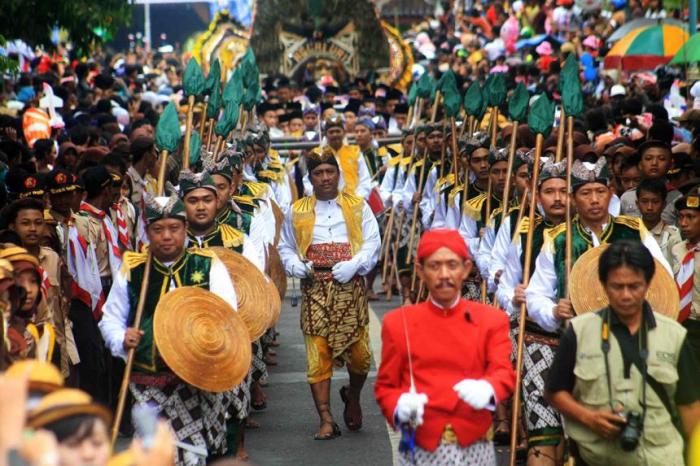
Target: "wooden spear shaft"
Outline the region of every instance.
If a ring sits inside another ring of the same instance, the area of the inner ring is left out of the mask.
[[[111,435],[111,443],[113,449],[115,445],[119,432],[119,428],[125,407],[129,384],[135,356],[135,348],[130,348],[127,354],[127,359],[121,384],[119,393],[118,402],[114,417]],[[145,268],[145,272],[142,280],[137,307],[132,328],[140,328],[143,311],[147,295],[149,279],[149,273],[152,261],[152,254],[149,248],[146,259]],[[160,154],[158,178],[157,183],[157,196],[162,196],[164,192],[165,178],[165,173],[167,165],[168,153],[166,150],[162,150]]]
[[[199,126],[199,132],[200,140],[203,141],[204,139],[204,134],[206,127],[207,123],[206,114],[208,106],[208,99],[204,104],[202,109],[200,121]]]
[[[564,138],[564,134],[565,124],[564,126],[565,118],[565,114],[564,109],[565,108],[561,107],[560,114],[560,120],[558,132],[557,137],[557,143],[555,157],[555,163],[561,161],[563,149]]]
[[[510,441],[510,457],[509,466],[516,466],[517,440],[517,436],[522,398],[521,393],[522,371],[526,314],[526,303],[520,304],[519,321],[519,327],[516,363],[516,377],[514,391],[512,410],[511,436]],[[529,282],[532,257],[532,245],[534,236],[534,232],[536,207],[536,196],[530,196],[529,212],[528,216],[529,220],[529,225],[526,238],[524,267],[523,268],[523,284],[526,288]],[[530,192],[535,194],[540,168],[540,160],[543,142],[543,135],[538,133],[536,136],[536,144],[532,178],[531,183]]]
[[[483,228],[485,229],[488,225],[489,219],[491,212],[492,183],[490,173],[489,175],[487,186],[486,211]],[[488,278],[484,280],[482,276],[481,287],[480,285],[481,295],[481,302],[486,305],[487,299],[487,284]],[[483,237],[480,233],[480,240],[483,240]]]
[[[189,170],[190,148],[190,142],[192,129],[193,117],[193,113],[195,101],[195,96],[191,94],[188,98],[188,108],[186,120],[186,124],[183,153],[182,170]]]
[[[570,297],[570,274],[572,267],[572,234],[571,201],[567,198],[566,207],[566,226],[565,265],[566,298]],[[567,193],[571,193],[571,174],[574,148],[573,133],[573,126],[574,120],[573,116],[567,116],[567,123]]]
[[[513,172],[514,159],[516,150],[516,142],[517,134],[516,129],[518,126],[518,121],[513,121],[513,131],[511,135],[506,180],[506,184],[504,188],[503,199],[502,203],[503,207],[502,218],[502,223],[507,218],[508,212],[508,207],[510,199],[511,183]]]
[[[393,205],[392,205],[386,227],[385,231],[384,246],[384,250],[382,256],[383,260],[382,273],[382,280],[383,284],[386,281],[389,261],[389,256],[391,239],[393,231],[393,226],[395,209]]]

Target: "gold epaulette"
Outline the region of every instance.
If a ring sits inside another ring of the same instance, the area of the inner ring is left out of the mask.
[[[388,152],[393,154],[394,155],[402,155],[403,153],[403,147],[401,143],[394,143],[396,144],[391,144],[384,146]]]
[[[275,181],[279,181],[281,172],[277,172],[273,170],[267,169],[269,170],[261,170],[256,173],[256,176],[261,176],[269,179]]]
[[[269,157],[274,160],[279,160],[280,158],[278,151],[272,148],[270,148],[268,152]]]
[[[193,247],[187,249],[187,252],[193,254],[199,255],[205,257],[212,258],[212,259],[217,257],[215,253],[209,249],[207,248],[203,248]]]
[[[411,161],[411,156],[406,156],[401,159],[401,166],[406,166],[410,165]]]
[[[312,148],[311,151],[311,152],[317,155],[321,155],[322,153],[322,148],[319,146]]]
[[[530,223],[529,218],[528,216],[524,216],[519,224],[517,228],[517,232],[520,234],[528,232]],[[542,217],[538,215],[535,218],[535,227],[537,227],[542,221]]]
[[[641,219],[637,217],[633,217],[625,215],[620,215],[612,218],[614,223],[615,223],[624,225],[635,230],[640,230],[641,228],[640,223],[641,225]]]
[[[483,205],[486,201],[487,197],[485,193],[482,193],[472,198],[467,200],[463,205],[463,213],[467,215],[473,219],[473,220],[478,221],[481,219],[481,210]]]
[[[252,206],[257,207],[257,205],[254,201],[256,198],[252,196],[237,195],[233,195],[235,196],[232,196],[232,200],[237,204],[243,204]]]
[[[503,214],[503,209],[502,207],[498,207],[492,211],[489,218],[489,222],[494,219]]]
[[[227,224],[221,224],[219,226],[221,233],[222,240],[225,248],[232,248],[240,246],[244,240],[244,236],[242,232],[235,228]]]
[[[424,163],[425,161],[425,159],[421,159],[413,163],[413,164],[410,169],[410,173],[414,173],[416,169],[420,168]]]
[[[377,155],[382,158],[385,158],[391,156],[390,152],[388,150],[385,146],[380,146],[377,150]]]
[[[253,197],[260,197],[260,198],[264,197],[268,190],[268,186],[266,183],[251,181],[244,181],[243,184],[245,186],[251,191]]]
[[[400,156],[397,156],[389,158],[388,162],[388,166],[390,167],[394,167],[396,166],[402,161],[402,157]]]
[[[454,185],[451,189],[448,195],[448,204],[450,207],[454,207],[455,203],[455,199],[458,194],[462,192],[463,188],[463,184],[457,184],[459,185]]]
[[[438,179],[435,185],[434,191],[436,192],[440,191],[442,187],[446,185],[450,185],[454,184],[454,182],[455,178],[454,173],[451,173]]]
[[[125,251],[122,257],[122,261],[121,272],[130,278],[131,269],[132,270],[142,264],[146,263],[148,254],[147,252],[147,248],[144,248],[144,252]]]
[[[547,230],[547,235],[552,242],[555,238],[566,231],[566,222],[565,222],[551,228]]]

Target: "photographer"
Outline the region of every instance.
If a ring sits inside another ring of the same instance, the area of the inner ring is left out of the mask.
[[[609,307],[574,318],[561,339],[559,349],[551,369],[545,395],[550,404],[566,417],[565,431],[574,442],[577,465],[610,465],[613,457],[616,465],[683,465],[684,435],[689,435],[700,416],[700,389],[696,381],[700,368],[686,340],[686,330],[674,321],[653,311],[645,299],[655,268],[654,260],[648,250],[639,242],[621,241],[611,244],[600,257],[598,275],[610,302]]]

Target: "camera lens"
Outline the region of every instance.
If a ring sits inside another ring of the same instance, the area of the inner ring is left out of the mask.
[[[642,417],[640,413],[634,412],[629,412],[626,417],[626,423],[623,428],[619,438],[621,447],[625,452],[633,451],[638,445],[642,430]]]

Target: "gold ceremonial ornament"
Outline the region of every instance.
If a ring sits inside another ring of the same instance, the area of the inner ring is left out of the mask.
[[[280,300],[284,299],[287,287],[287,277],[278,251],[276,247],[270,245],[268,249],[268,274],[278,291]]]
[[[270,301],[270,295],[268,281],[255,265],[239,253],[223,247],[212,247],[211,249],[225,265],[233,283],[236,292],[238,304],[238,313],[248,330],[250,343],[261,337],[269,327],[274,314]]]
[[[248,373],[252,360],[250,340],[247,328],[238,313],[225,301],[214,293],[198,287],[180,287],[165,294],[158,303],[153,318],[153,330],[155,344],[163,360],[176,375],[189,384],[207,392],[225,392],[240,384]]]
[[[271,314],[271,318],[268,327],[269,328],[275,325],[279,319],[281,313],[282,303],[280,295],[276,285],[270,278],[266,278],[266,285],[268,301],[270,305]],[[285,287],[286,285],[286,279],[285,281]]]
[[[608,246],[607,243],[587,251],[576,260],[570,275],[570,299],[575,313],[579,315],[606,307],[609,303],[607,295],[602,284],[598,278],[599,257]],[[646,298],[653,310],[675,320],[679,312],[679,297],[675,281],[658,260],[654,259],[655,263],[655,271]]]

